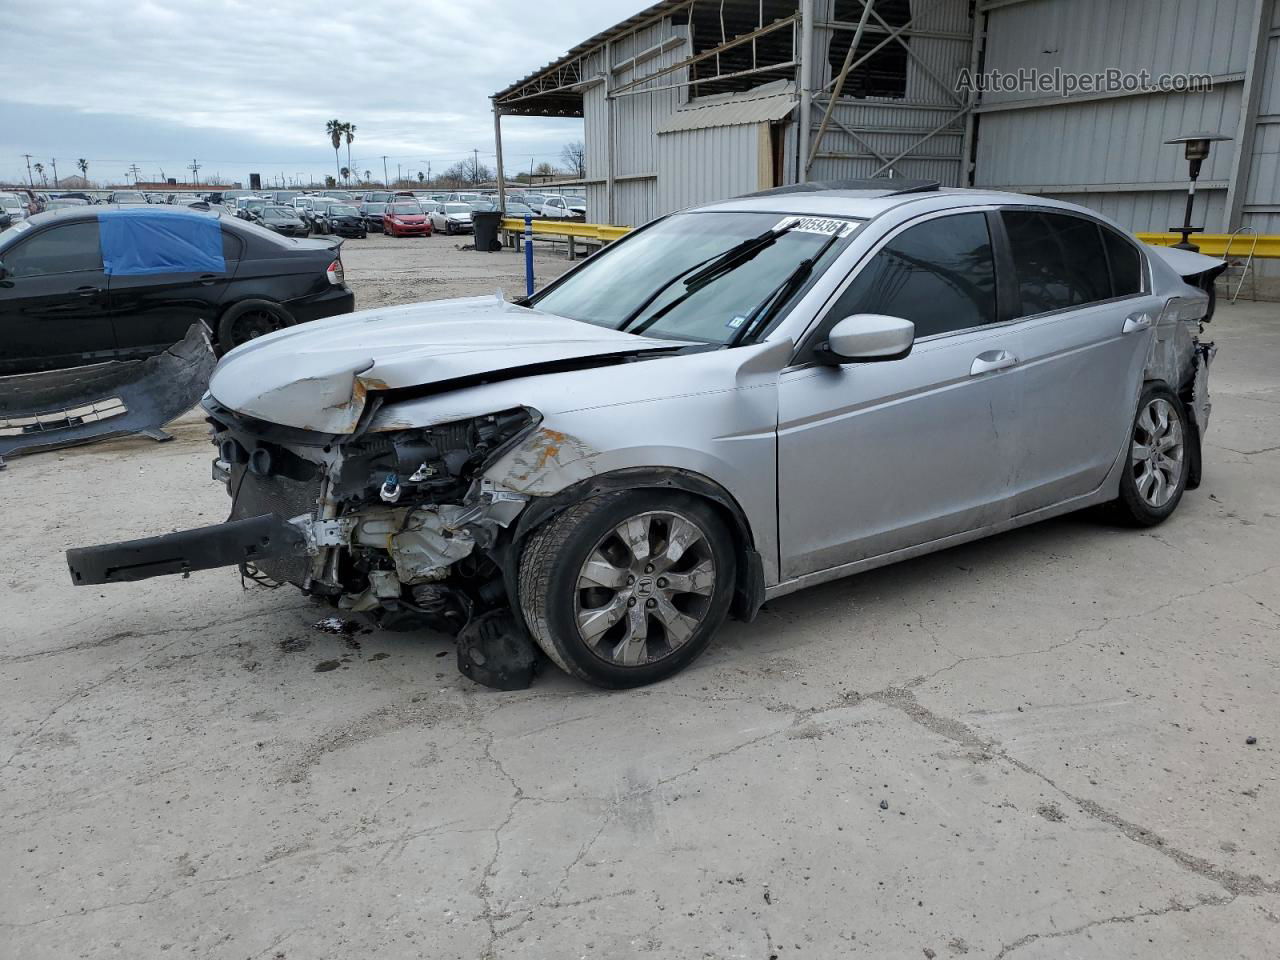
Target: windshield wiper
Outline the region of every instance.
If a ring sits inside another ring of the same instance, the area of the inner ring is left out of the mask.
[[[683,278],[686,286],[685,292],[664,307],[634,332],[637,336],[676,306],[705,286],[749,260],[795,226],[796,221],[780,228],[775,228],[741,242],[719,254],[690,266],[661,285],[621,322],[616,329],[624,333],[632,323],[667,290]]]
[[[808,278],[817,263],[840,237],[840,231],[832,233],[813,255],[801,261],[793,271],[758,305],[753,309],[731,340],[727,343],[727,347],[736,347],[745,341],[756,329],[765,328],[772,318]]]

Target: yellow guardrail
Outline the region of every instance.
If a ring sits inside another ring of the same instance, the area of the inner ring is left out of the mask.
[[[608,243],[621,238],[631,231],[630,227],[586,223],[578,221],[536,220],[532,224],[534,236],[549,236],[591,240]],[[1222,257],[1231,241],[1231,255],[1247,256],[1253,243],[1253,234],[1237,234],[1233,240],[1228,234],[1193,234],[1191,240],[1200,247],[1200,252],[1206,255]],[[1253,254],[1255,258],[1280,258],[1280,235],[1259,235]],[[1170,246],[1180,241],[1180,233],[1136,233],[1136,238],[1145,243],[1163,246]],[[515,233],[524,233],[524,220],[519,218],[504,218],[501,222],[501,229]]]
[[[534,236],[554,236],[579,239],[595,240],[605,244],[618,239],[630,232],[632,228],[586,223],[578,221],[540,220],[535,219],[532,223]],[[501,229],[517,233],[523,233],[525,224],[523,218],[503,218],[500,223]]]
[[[1197,233],[1191,235],[1190,240],[1200,248],[1200,253],[1209,256],[1221,257],[1226,254],[1228,242],[1231,241],[1231,257],[1246,257],[1253,246],[1254,234],[1237,234],[1232,242],[1231,234],[1205,234]],[[1256,249],[1252,250],[1254,258],[1280,258],[1280,235],[1258,235]],[[1134,235],[1144,243],[1163,246],[1171,246],[1181,241],[1181,235],[1176,233],[1138,233]]]

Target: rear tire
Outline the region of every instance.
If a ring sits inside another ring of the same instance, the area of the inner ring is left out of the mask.
[[[574,676],[605,688],[628,688],[656,682],[679,672],[704,651],[727,615],[735,586],[737,560],[731,536],[713,506],[698,498],[649,490],[609,493],[576,504],[534,532],[522,549],[518,581],[520,609],[534,639],[556,664]]]
[[[216,352],[220,356],[237,346],[256,338],[294,324],[294,318],[283,306],[272,301],[262,300],[247,300],[231,305],[218,322]]]
[[[1114,505],[1124,520],[1136,526],[1152,526],[1163,521],[1175,511],[1185,490],[1189,474],[1192,442],[1184,406],[1175,393],[1163,383],[1150,383],[1145,386],[1139,400],[1131,432],[1126,467],[1121,475],[1120,494]]]

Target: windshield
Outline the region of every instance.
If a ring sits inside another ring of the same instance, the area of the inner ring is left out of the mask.
[[[837,256],[863,222],[855,219],[787,216],[774,213],[710,212],[675,215],[598,254],[530,303],[539,310],[613,329],[623,328],[651,336],[725,344],[732,340],[750,316],[807,258],[822,253],[815,275]],[[783,229],[773,240],[725,267],[725,273],[708,275],[704,268],[738,245]],[[835,243],[826,246],[833,234],[839,235]]]
[[[369,213],[382,213],[387,205],[384,203],[379,203],[375,202],[365,204],[365,211]]]
[[[585,199],[580,197],[571,196],[567,196],[563,198],[569,205],[585,206]]]
[[[422,215],[422,208],[416,203],[396,203],[390,207],[390,212],[396,215]]]
[[[295,215],[293,211],[285,207],[279,206],[270,206],[265,209],[265,215],[273,218],[290,219],[294,219]]]
[[[8,209],[22,209],[25,205],[15,196],[9,195],[7,196],[0,196],[0,205]]]
[[[447,214],[468,214],[472,212],[472,208],[469,204],[463,203],[448,203],[443,205]]]
[[[118,192],[114,194],[115,202],[146,202],[146,198],[142,193],[134,192]]]
[[[329,214],[336,216],[358,216],[358,212],[353,206],[345,205],[334,205],[329,208]]]

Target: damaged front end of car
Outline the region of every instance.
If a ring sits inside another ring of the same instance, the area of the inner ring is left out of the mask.
[[[331,435],[270,424],[237,414],[206,396],[204,403],[217,453],[212,468],[214,478],[225,483],[233,504],[228,522],[178,534],[67,551],[73,582],[79,585],[124,581],[237,564],[245,578],[270,587],[288,583],[333,606],[393,631],[426,627],[459,636],[470,623],[486,637],[460,638],[459,665],[463,672],[488,685],[508,688],[528,685],[534,660],[530,643],[516,643],[528,653],[502,658],[475,648],[476,643],[511,647],[516,633],[500,560],[509,540],[508,529],[527,504],[528,495],[500,488],[482,476],[486,468],[538,427],[541,416],[523,407],[415,429]],[[513,622],[503,623],[494,638],[497,615]]]

